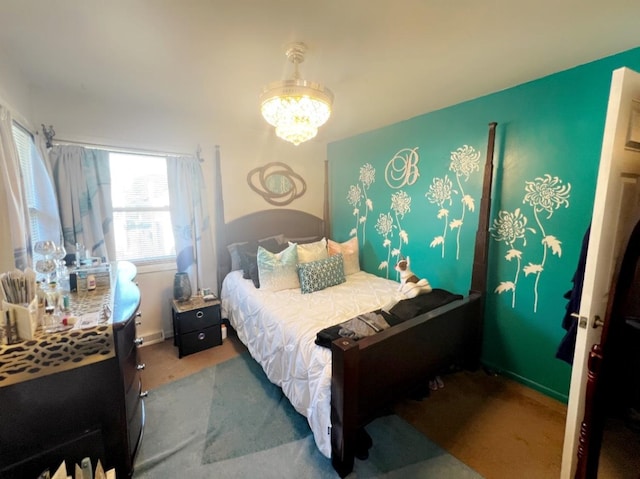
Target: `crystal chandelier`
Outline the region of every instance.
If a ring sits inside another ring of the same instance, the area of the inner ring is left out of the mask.
[[[320,84],[301,79],[299,74],[298,65],[303,62],[306,45],[298,42],[290,45],[286,52],[286,56],[295,66],[294,78],[270,83],[264,88],[260,98],[262,115],[268,123],[275,127],[277,136],[296,145],[311,139],[315,137],[319,127],[329,119],[333,98],[332,92]]]

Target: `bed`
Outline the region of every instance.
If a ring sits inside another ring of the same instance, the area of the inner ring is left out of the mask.
[[[339,338],[333,341],[329,350],[314,343],[318,332],[324,328],[347,320],[359,314],[375,310],[399,299],[398,283],[361,271],[346,275],[344,283],[308,294],[301,294],[300,290],[261,291],[238,271],[232,271],[228,245],[282,235],[287,239],[314,239],[331,237],[325,220],[301,211],[280,208],[251,214],[225,223],[219,161],[216,167],[218,180],[217,247],[218,275],[223,316],[237,332],[253,357],[262,366],[270,380],[279,386],[295,408],[307,418],[319,450],[332,461],[334,468],[342,478],[352,471],[356,454],[361,452],[360,436],[364,426],[389,409],[394,402],[410,393],[434,375],[453,365],[473,369],[478,367],[481,353],[487,247],[487,232],[492,171],[492,162],[488,160],[485,170],[474,263],[470,291],[468,295],[363,339]],[[488,158],[493,158],[494,124],[490,124]]]

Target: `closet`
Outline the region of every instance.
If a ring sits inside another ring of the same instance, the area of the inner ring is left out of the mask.
[[[637,223],[640,216],[640,74],[627,68],[618,68],[612,75],[601,151],[579,311],[571,312],[578,323],[567,412],[561,479],[596,477],[604,433],[605,420],[616,414],[621,418],[624,411],[631,412],[629,407],[637,374],[629,367],[635,359],[631,352],[639,347],[627,344],[634,341],[637,311],[632,295],[637,294],[636,275],[640,235]]]
[[[637,451],[640,447],[640,221],[635,224],[620,265],[618,276],[614,280],[613,287],[614,293],[607,312],[599,352],[592,352],[593,360],[600,363],[600,368],[593,369],[600,374],[593,381],[600,381],[592,404],[594,409],[584,414],[592,414],[592,434],[590,440],[591,447],[585,456],[579,459],[578,468],[579,477],[595,478],[605,470],[615,467],[616,473],[621,477],[636,478],[640,469],[640,459],[637,455]],[[615,464],[601,465],[601,458]],[[600,456],[606,452],[606,456]]]

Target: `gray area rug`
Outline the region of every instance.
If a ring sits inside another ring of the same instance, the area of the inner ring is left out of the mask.
[[[318,451],[305,418],[295,411],[279,388],[269,382],[259,366],[247,353],[233,359],[153,390],[146,400],[146,422],[142,444],[135,465],[134,479],[187,478],[338,478],[329,460]],[[366,428],[374,443],[367,461],[356,460],[355,470],[348,478],[446,478],[477,479],[481,476],[433,443],[398,416],[392,415],[377,419]]]

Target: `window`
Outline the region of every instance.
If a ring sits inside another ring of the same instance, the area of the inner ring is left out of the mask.
[[[173,260],[175,256],[175,247],[170,214],[166,159],[160,156],[118,153],[110,152],[109,157],[111,176],[111,192],[113,209],[116,255],[118,259],[139,262],[161,262]]]
[[[23,180],[24,192],[28,209],[31,244],[41,240],[52,240],[59,244],[60,238],[60,231],[56,200],[52,182],[44,163],[38,152],[31,134],[15,122],[12,126],[12,131],[20,162],[20,168]]]

